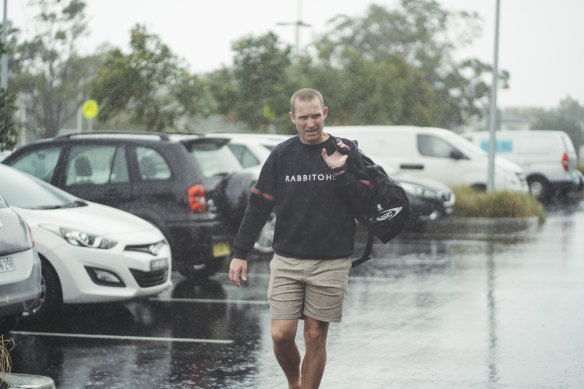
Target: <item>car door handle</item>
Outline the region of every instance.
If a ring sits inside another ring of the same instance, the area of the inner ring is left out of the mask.
[[[424,165],[420,164],[401,164],[400,167],[400,169],[407,170],[422,170],[424,169]]]

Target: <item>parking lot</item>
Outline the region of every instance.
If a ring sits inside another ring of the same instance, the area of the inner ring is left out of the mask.
[[[526,234],[494,236],[489,239],[442,238],[411,233],[386,246],[375,245],[375,259],[353,270],[342,324],[332,325],[329,335],[328,362],[321,388],[580,388],[584,382],[584,338],[581,333],[584,312],[581,308],[584,295],[584,249],[580,239],[584,232],[584,210],[581,203],[549,210],[547,222]],[[251,259],[249,281],[240,290],[231,285],[225,272],[220,272],[205,282],[188,281],[177,274],[173,275],[174,287],[155,298],[119,304],[70,307],[50,323],[41,326],[23,325],[12,333],[17,347],[12,351],[13,372],[45,375],[54,379],[58,388],[284,388],[285,380],[273,356],[269,328],[269,311],[265,297],[268,279],[268,258]],[[297,339],[302,352],[302,335],[300,330]]]

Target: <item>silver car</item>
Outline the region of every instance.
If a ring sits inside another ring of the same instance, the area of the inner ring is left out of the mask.
[[[41,283],[41,263],[30,229],[23,219],[6,203],[0,195],[0,334],[4,334],[14,328],[24,313],[32,312],[40,304],[44,289]]]

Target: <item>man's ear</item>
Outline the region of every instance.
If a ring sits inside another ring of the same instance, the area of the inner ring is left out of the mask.
[[[323,110],[323,120],[325,120],[327,116],[328,112],[328,107],[324,107]]]
[[[291,122],[295,124],[295,118],[293,113],[291,112],[289,112],[289,114],[290,120],[293,121]]]

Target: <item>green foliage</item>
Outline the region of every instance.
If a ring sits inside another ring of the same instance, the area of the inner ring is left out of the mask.
[[[130,45],[131,51],[128,55],[117,49],[110,50],[101,69],[91,83],[91,96],[98,101],[100,108],[99,121],[105,125],[125,126],[126,129],[141,129],[157,131],[192,130],[188,121],[180,122],[181,119],[208,114],[212,109],[207,82],[189,73],[169,47],[156,35],[148,33],[144,26],[136,25],[131,30]]]
[[[29,131],[37,132],[39,136],[55,136],[66,122],[75,116],[79,107],[85,99],[84,94],[90,77],[99,61],[99,55],[86,57],[79,56],[77,51],[80,40],[86,33],[85,3],[80,0],[34,0],[30,3],[40,10],[36,17],[35,30],[39,32],[29,40],[16,43],[12,53],[9,67],[13,73],[10,82],[10,87],[24,98],[28,127]]]
[[[335,69],[335,83],[326,85],[325,92],[338,94],[344,117],[338,119],[341,124],[412,124],[451,128],[466,122],[470,117],[482,115],[482,107],[489,98],[489,87],[483,78],[493,69],[477,59],[466,59],[456,63],[452,58],[453,51],[471,42],[478,33],[478,15],[464,12],[451,12],[444,10],[436,0],[402,0],[400,7],[390,10],[378,5],[371,5],[364,17],[338,16],[332,20],[333,26],[315,45],[322,70]],[[466,26],[457,35],[453,37],[452,26]],[[314,79],[325,80],[317,67]],[[508,76],[507,72],[502,72],[501,79],[504,87]],[[360,104],[371,108],[364,111]],[[362,98],[372,92],[372,98]]]
[[[289,76],[291,48],[288,44],[283,48],[276,33],[271,32],[257,37],[246,37],[234,42],[232,48],[235,53],[232,77],[235,104],[231,109],[237,117],[251,128],[266,132],[271,125],[280,126],[288,124],[289,98],[297,87]],[[218,103],[225,108],[225,101]]]
[[[16,108],[16,96],[12,93],[6,91],[2,88],[0,88],[0,151],[7,150],[12,150],[16,144],[18,139],[18,133],[15,121],[14,120],[14,115]]]
[[[525,193],[505,191],[483,192],[478,192],[469,187],[457,187],[452,189],[456,197],[453,215],[464,217],[491,217],[495,218],[508,217],[528,217],[537,216],[541,224],[545,221],[545,211],[541,203],[531,195]]]
[[[584,127],[584,107],[578,104],[580,103],[569,97],[562,101],[557,109],[548,110],[542,109],[538,109],[530,115],[531,126],[533,130],[554,130],[566,132],[571,139],[577,152],[584,143],[584,137],[583,133]]]

